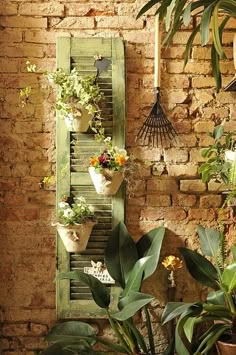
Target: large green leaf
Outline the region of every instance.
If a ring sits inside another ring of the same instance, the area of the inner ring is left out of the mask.
[[[225,58],[225,55],[223,51],[221,40],[220,30],[219,23],[219,14],[218,12],[219,10],[220,1],[217,2],[212,15],[212,28],[213,42],[216,50],[220,58]]]
[[[139,252],[139,256],[148,256],[151,258],[145,263],[144,274],[144,279],[145,279],[152,275],[156,269],[159,261],[160,252],[165,232],[165,228],[163,227],[159,227],[150,231],[141,238],[137,243],[137,248]]]
[[[132,238],[129,234],[125,225],[123,222],[120,222],[114,229],[111,236],[109,237],[105,251],[105,263],[109,273],[115,281],[116,281],[124,288],[129,275],[135,264],[138,259],[138,255],[137,251],[136,244]]]
[[[189,317],[185,322],[183,327],[184,331],[185,334],[189,342],[191,342],[192,341],[194,326],[196,322],[196,317]]]
[[[207,302],[212,304],[219,305],[224,305],[225,303],[225,299],[224,292],[221,290],[216,290],[218,291],[213,291],[208,294],[207,297]]]
[[[221,125],[216,125],[218,126],[214,127],[212,134],[212,137],[216,140],[218,140],[223,136],[224,132],[224,127]]]
[[[65,279],[76,280],[80,281],[85,284],[90,288],[93,298],[97,305],[102,308],[108,308],[108,307],[110,303],[110,289],[100,282],[98,279],[91,275],[89,275],[79,271],[73,271],[69,272],[61,273],[56,277],[56,280],[61,280]]]
[[[143,277],[144,269],[146,264],[149,260],[151,258],[149,255],[148,257],[144,257],[138,260],[134,266],[134,267],[130,274],[124,289],[120,296],[120,297],[124,297],[128,295],[130,291],[139,291]]]
[[[88,324],[84,322],[78,321],[66,321],[68,322],[59,323],[54,326],[49,332],[46,336],[46,340],[49,341],[58,341],[62,339],[72,341],[72,339],[80,338],[81,337],[86,339],[86,341],[93,345],[94,344],[96,343],[96,333],[93,327]]]
[[[114,354],[117,353],[122,353],[120,354],[125,353],[125,354],[127,353],[125,348],[123,346],[116,343],[108,340],[102,337],[97,337],[97,342],[102,344],[108,348],[112,350],[113,350]],[[107,352],[104,354],[108,355]]]
[[[49,347],[44,350],[40,352],[40,355],[71,355],[73,354],[70,349],[72,347],[78,351],[74,353],[77,354],[87,355],[92,354],[97,354],[92,349],[85,346],[80,342],[81,340],[77,342],[73,342],[73,340],[70,340],[66,341],[60,341],[56,343],[49,345]]]
[[[223,285],[227,287],[228,292],[231,292],[236,289],[236,262],[229,265],[224,269],[222,276],[222,279]]]
[[[201,313],[202,309],[202,305],[200,303],[198,304],[194,304],[184,311],[181,315],[177,322],[175,332],[175,338],[176,350],[177,354],[186,355],[191,355],[191,342],[189,342],[185,333],[185,323],[191,318],[196,317]]]
[[[184,67],[185,67],[188,61],[190,54],[190,53],[192,49],[193,42],[199,30],[200,26],[199,24],[192,32],[188,39],[185,50],[184,55]]]
[[[143,15],[143,14],[149,10],[155,5],[160,2],[162,1],[160,0],[151,0],[147,2],[148,3],[144,5],[139,12],[137,16],[137,19]]]
[[[202,14],[201,22],[200,26],[201,44],[202,46],[206,45],[209,39],[209,31],[211,18],[213,10],[215,4],[213,2],[212,4],[205,8]]]
[[[204,228],[203,226],[199,225],[197,228],[198,233],[200,240],[200,245],[202,253],[206,256],[216,257],[219,251],[220,244],[221,240],[221,234],[216,230],[212,228]]]
[[[192,303],[174,302],[168,302],[163,312],[161,321],[163,325],[164,324],[168,322],[173,319],[174,319],[193,307],[200,307],[200,304],[198,303]]]
[[[233,260],[236,262],[236,246],[232,246],[230,250],[231,250],[233,256]]]
[[[138,292],[130,291],[130,292],[126,297],[122,298],[121,304],[122,308],[122,310],[111,314],[112,318],[117,319],[115,320],[123,321],[128,319],[131,317],[139,310],[154,299],[154,297],[150,296],[150,295]]]
[[[171,3],[167,8],[165,23],[166,31],[169,31],[171,23],[172,13],[176,4],[176,0],[172,0],[174,1],[171,1]]]
[[[219,324],[215,324],[212,326],[204,333],[202,338],[203,340],[201,341],[199,346],[194,354],[194,355],[203,354],[208,354],[208,353],[212,348],[215,344],[218,339],[219,339],[221,335],[225,333],[225,331],[229,330],[229,326],[228,326],[224,324],[218,323]]]
[[[185,261],[188,270],[194,279],[202,284],[214,288],[212,289],[217,289],[219,288],[218,281],[218,276],[216,268],[204,257],[200,254],[196,252],[186,248],[179,248],[179,250]]]

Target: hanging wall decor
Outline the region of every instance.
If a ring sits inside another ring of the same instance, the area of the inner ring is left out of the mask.
[[[176,144],[175,138],[177,133],[171,123],[167,118],[160,104],[160,51],[159,28],[159,16],[156,16],[155,21],[155,50],[154,73],[154,82],[155,102],[147,118],[138,133],[136,139],[140,141],[143,145],[151,147],[166,147]]]

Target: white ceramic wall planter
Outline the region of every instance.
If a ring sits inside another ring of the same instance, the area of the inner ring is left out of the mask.
[[[66,226],[58,223],[57,226],[57,230],[62,240],[65,247],[68,252],[81,252],[85,250],[93,227],[96,223],[97,222],[91,221],[87,221],[87,222],[82,224],[66,225]]]
[[[105,169],[102,170],[101,173],[97,173],[94,167],[89,167],[89,172],[97,193],[101,195],[111,196],[116,194],[123,180],[123,176],[122,172]]]

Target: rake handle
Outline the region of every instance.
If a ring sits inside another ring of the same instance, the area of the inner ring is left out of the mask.
[[[160,57],[161,59],[160,52],[160,42],[159,23],[159,15],[156,15],[155,18],[155,37],[154,56],[154,88],[156,88],[160,87]]]

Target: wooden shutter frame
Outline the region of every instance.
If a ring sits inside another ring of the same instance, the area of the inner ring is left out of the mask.
[[[111,46],[112,60],[112,82],[113,104],[113,144],[121,147],[125,147],[125,119],[126,115],[125,92],[125,67],[124,44],[120,38],[109,39],[95,38],[88,38],[87,40],[96,43],[106,44]],[[96,306],[93,300],[70,300],[70,281],[66,280],[62,280],[56,284],[57,298],[56,304],[57,310],[57,317],[61,319],[74,318],[93,318],[97,317],[102,318],[106,315],[103,310]],[[57,205],[62,195],[70,196],[70,174],[69,170],[70,162],[70,132],[67,131],[62,115],[58,112],[56,129],[57,129],[56,147],[57,155]],[[76,49],[76,42],[86,40],[83,38],[59,37],[57,40],[57,68],[61,68],[65,71],[69,73],[71,69],[71,52],[72,44]],[[124,221],[125,217],[125,203],[124,199],[125,193],[124,183],[116,195],[112,200],[112,208],[113,212],[112,219],[112,227],[114,228],[119,221]],[[70,271],[70,255],[65,250],[62,241],[57,234],[57,269],[58,273]],[[117,299],[119,291],[118,287],[112,285],[111,290],[112,301]],[[91,46],[88,54],[92,56],[96,54],[95,46]],[[101,54],[105,56],[103,50]],[[64,168],[68,165],[68,169]]]

